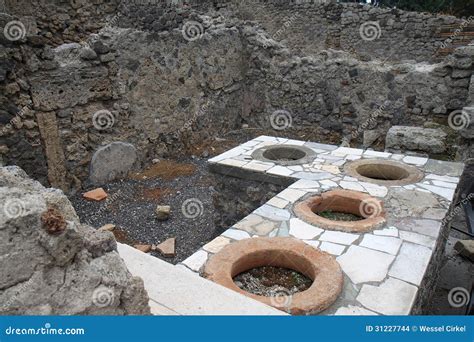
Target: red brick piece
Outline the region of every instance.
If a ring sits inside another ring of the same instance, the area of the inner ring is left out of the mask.
[[[85,200],[96,201],[101,201],[107,198],[108,195],[107,194],[104,190],[103,188],[96,188],[96,189],[89,191],[83,194],[83,198],[87,199]]]

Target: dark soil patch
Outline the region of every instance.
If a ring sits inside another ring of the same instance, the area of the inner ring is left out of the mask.
[[[116,240],[120,243],[129,245],[133,246],[139,244],[139,243],[131,238],[130,237],[128,233],[120,229],[117,228],[112,231],[114,235]]]
[[[150,188],[145,188],[141,190],[141,195],[142,199],[148,200],[161,201],[163,198],[172,193],[172,189],[163,188],[165,189],[159,188],[154,188],[148,189]]]
[[[327,210],[325,211],[319,212],[316,214],[327,219],[337,221],[358,221],[363,219],[365,218],[349,213],[339,212]]]
[[[206,160],[194,158],[181,161],[164,161],[154,165],[143,173],[151,177],[144,179],[128,179],[114,182],[102,186],[108,194],[108,198],[101,202],[92,202],[84,200],[81,192],[70,199],[82,222],[97,228],[109,223],[116,224],[115,234],[117,240],[130,245],[141,244],[158,244],[172,237],[176,237],[176,256],[172,258],[164,258],[157,252],[152,252],[153,255],[175,264],[187,258],[205,244],[219,235],[229,227],[215,227],[215,210],[212,203],[213,185],[213,175],[208,172]],[[155,210],[157,205],[171,205],[171,217],[165,221],[157,220]],[[182,209],[186,201],[197,204],[199,210],[191,215]]]
[[[136,173],[132,173],[128,176],[132,179],[137,180],[143,180],[156,178],[160,178],[164,180],[172,180],[179,177],[188,176],[192,175],[196,170],[196,166],[192,164],[186,163],[178,163],[174,161],[165,160],[157,163],[149,167],[145,170],[141,172]]]
[[[256,295],[265,296],[278,296],[284,294],[288,295],[307,290],[311,285],[313,281],[304,275],[294,270],[284,268],[271,266],[263,266],[245,271],[234,277],[234,281],[237,286],[243,290]]]

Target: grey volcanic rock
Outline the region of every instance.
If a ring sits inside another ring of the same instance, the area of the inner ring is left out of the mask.
[[[136,148],[132,144],[121,142],[115,142],[98,149],[93,155],[90,168],[90,179],[93,184],[103,184],[110,181],[124,177],[131,169],[137,158]]]
[[[429,153],[441,153],[445,152],[447,147],[446,142],[447,135],[443,130],[430,128],[403,126],[392,126],[387,134],[385,147],[388,149],[401,150],[421,151]]]
[[[25,172],[17,167],[1,167],[0,172],[0,240],[0,315],[69,315],[73,314],[90,315],[112,315],[149,314],[148,297],[141,279],[131,275],[116,250],[116,242],[111,232],[97,231],[87,225],[81,225],[71,204],[62,192],[54,189],[47,189],[28,178]],[[65,223],[59,233],[51,233],[51,224]],[[46,220],[46,216],[53,210],[57,215]]]

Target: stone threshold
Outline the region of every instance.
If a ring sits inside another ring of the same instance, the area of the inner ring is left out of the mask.
[[[228,289],[198,276],[181,266],[175,266],[145,253],[141,252],[130,246],[118,243],[118,251],[132,275],[143,278],[145,288],[150,298],[150,305],[152,313],[156,315],[285,315],[285,313]]]

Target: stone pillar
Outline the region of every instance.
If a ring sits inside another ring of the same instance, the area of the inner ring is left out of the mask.
[[[39,128],[47,161],[48,169],[48,179],[51,186],[62,190],[66,192],[70,189],[66,178],[67,171],[65,165],[65,159],[60,138],[55,112],[49,112],[45,113],[37,113],[36,118]]]

